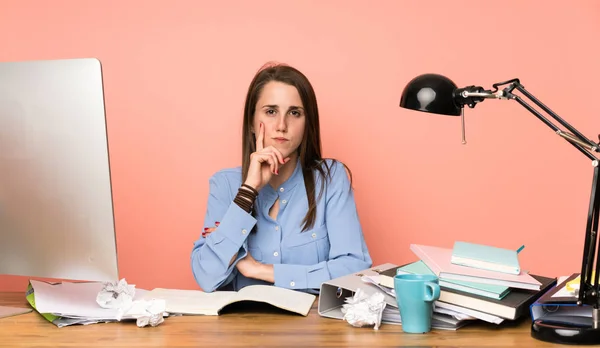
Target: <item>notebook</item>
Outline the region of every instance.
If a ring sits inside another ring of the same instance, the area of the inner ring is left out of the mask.
[[[502,299],[510,292],[510,288],[505,286],[499,285],[485,284],[473,282],[456,280],[449,280],[439,279],[439,287],[453,289],[482,296],[494,299]],[[410,264],[398,268],[397,272],[416,274],[425,274],[436,275],[427,266],[423,261],[417,261]]]
[[[460,241],[456,241],[453,248],[451,261],[453,264],[487,270],[511,274],[520,274],[520,266],[517,251],[508,249],[491,246]]]
[[[449,280],[456,280],[504,286],[529,290],[540,290],[541,284],[537,279],[526,273],[522,272],[518,275],[509,274],[456,265],[451,262],[452,254],[452,249],[414,244],[410,244],[410,249],[432,270],[440,279]]]

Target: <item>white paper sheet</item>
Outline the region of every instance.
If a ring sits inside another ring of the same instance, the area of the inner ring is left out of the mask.
[[[93,319],[96,320],[117,320],[122,319],[123,311],[118,309],[107,309],[100,307],[96,301],[96,297],[98,293],[103,287],[103,283],[99,282],[87,283],[73,283],[65,282],[54,285],[42,281],[31,280],[31,284],[34,289],[35,299],[35,305],[38,312],[43,313],[49,313],[64,317]],[[139,300],[145,295],[147,291],[142,289],[136,289],[134,300]]]

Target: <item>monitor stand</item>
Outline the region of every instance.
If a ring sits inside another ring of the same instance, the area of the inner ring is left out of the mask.
[[[5,306],[0,306],[0,319],[2,318],[14,316],[28,313],[32,311],[34,309],[30,308],[11,307]]]

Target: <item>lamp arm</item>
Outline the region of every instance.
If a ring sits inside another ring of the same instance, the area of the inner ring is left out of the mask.
[[[486,90],[478,86],[469,86],[464,88],[460,88],[455,91],[454,97],[457,102],[462,105],[466,105],[472,108],[476,106],[477,103],[489,98],[494,99],[507,99],[514,100],[533,114],[541,121],[554,131],[558,135],[562,137],[570,143],[592,161],[598,161],[598,158],[590,152],[600,152],[600,143],[594,143],[539,100],[528,91],[525,88],[517,78],[511,80],[494,84],[494,90]],[[568,130],[568,132],[564,131],[559,128],[551,121],[519,96],[512,93],[515,89],[520,92]],[[498,87],[508,84],[510,85],[502,90],[498,90]]]
[[[570,133],[565,132],[553,126],[553,128],[557,134],[570,141],[578,144],[593,152],[600,152],[600,144],[595,143],[589,139],[545,105],[528,91],[518,82],[511,85],[520,92],[547,113],[554,119],[567,129]],[[529,110],[535,112],[541,116],[537,110]],[[519,100],[523,101],[519,98],[517,102],[524,106]],[[590,158],[593,160],[598,158]],[[508,89],[508,90],[510,94],[510,89]]]
[[[548,107],[535,97],[528,91],[519,83],[515,84],[515,88],[525,95],[525,96],[531,100],[543,110],[549,114],[557,121],[562,125],[570,132],[574,134],[588,146],[591,151],[600,152],[599,148],[599,144],[595,143],[589,139],[584,135],[559,116]]]
[[[532,113],[539,119],[549,127],[554,130],[555,133],[561,136],[565,139],[592,161],[599,159],[587,150],[588,149],[591,151],[595,151],[599,148],[597,144],[591,145],[588,142],[587,138],[577,138],[571,134],[563,131],[557,127],[549,120],[545,117],[538,111],[525,102],[520,96],[513,95],[514,100]],[[555,117],[551,114],[550,114],[553,118]],[[569,125],[571,128],[573,127]]]
[[[576,129],[529,92],[518,80],[511,80],[509,86],[502,90],[503,97],[514,100],[533,114],[560,136],[566,140],[592,161],[594,167],[591,193],[586,228],[585,239],[582,258],[579,290],[577,304],[581,305],[585,304],[593,306],[593,321],[594,327],[600,327],[600,286],[598,281],[600,273],[600,254],[596,248],[597,242],[598,223],[600,198],[600,189],[598,185],[599,163],[598,158],[591,152],[600,152],[600,145],[593,142]],[[539,107],[569,131],[563,131],[519,96],[512,93],[515,89]],[[500,86],[495,83],[494,88]]]
[[[600,270],[600,254],[596,248],[600,207],[600,187],[598,183],[600,171],[599,160],[592,152],[600,152],[600,143],[595,143],[586,137],[525,89],[517,78],[509,81],[493,84],[494,90],[486,90],[481,87],[473,86],[457,89],[454,96],[456,102],[461,105],[467,105],[472,108],[478,103],[488,98],[514,100],[534,115],[557,134],[566,140],[592,161],[594,169],[592,185],[586,228],[585,240],[581,268],[580,286],[577,303],[579,305],[587,304],[593,306],[593,324],[595,328],[600,328],[600,286],[599,282]],[[560,129],[549,119],[530,105],[518,95],[512,93],[515,89],[562,125],[567,131]],[[504,85],[509,85],[501,91],[497,88]]]

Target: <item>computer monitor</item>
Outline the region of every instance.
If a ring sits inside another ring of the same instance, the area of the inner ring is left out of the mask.
[[[107,134],[101,64],[96,58],[11,62],[0,62],[0,275],[13,275],[81,281],[118,281],[117,255]]]

